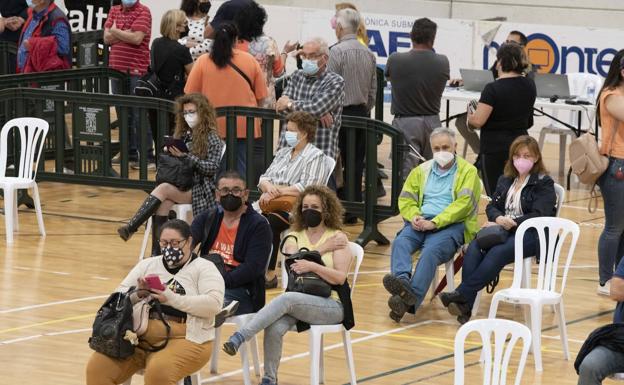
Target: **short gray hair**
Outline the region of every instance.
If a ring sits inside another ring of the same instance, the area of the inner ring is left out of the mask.
[[[451,129],[446,127],[438,127],[433,130],[430,135],[430,140],[437,136],[444,135],[445,135],[451,139],[452,143],[456,143],[456,136],[455,132]]]
[[[352,33],[356,33],[360,24],[360,14],[355,10],[348,8],[340,10],[336,13],[336,23],[340,25],[344,29],[348,32]]]
[[[309,39],[303,44],[313,43],[319,45],[319,53],[323,55],[329,55],[329,49],[327,41],[320,37],[314,37]]]

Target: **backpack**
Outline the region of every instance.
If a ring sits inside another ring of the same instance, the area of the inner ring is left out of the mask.
[[[569,156],[572,172],[578,177],[580,182],[591,186],[590,197],[587,210],[591,213],[595,212],[597,207],[597,195],[595,189],[596,182],[608,168],[609,160],[607,156],[600,154],[597,142],[593,133],[586,133],[571,141],[569,148]]]

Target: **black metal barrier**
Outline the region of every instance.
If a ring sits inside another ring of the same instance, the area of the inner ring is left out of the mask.
[[[17,48],[15,44],[11,42],[4,41],[0,41],[0,75],[9,74],[14,72],[14,68],[16,63],[16,56]]]
[[[377,87],[376,91],[375,112],[375,119],[379,121],[383,121],[384,115],[384,100],[385,96],[384,92],[388,82],[385,77],[384,71],[381,67],[376,67],[376,71]]]
[[[110,80],[120,81],[122,85],[123,94],[128,94],[129,83],[127,74],[105,67],[90,67],[85,68],[66,70],[35,73],[6,75],[0,76],[0,89],[28,87],[29,88],[44,88],[48,90],[61,90],[108,94],[110,89]]]

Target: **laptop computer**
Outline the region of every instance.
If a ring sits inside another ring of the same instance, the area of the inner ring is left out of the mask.
[[[534,79],[537,91],[537,96],[543,98],[551,98],[556,95],[560,99],[569,99],[573,97],[570,93],[568,79],[567,75],[546,73],[542,74],[537,72]]]
[[[491,70],[460,69],[460,73],[464,84],[463,88],[468,91],[472,91],[481,92],[485,87],[489,83],[495,80]]]

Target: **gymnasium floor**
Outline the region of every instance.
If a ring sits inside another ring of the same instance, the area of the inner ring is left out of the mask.
[[[87,344],[94,315],[105,298],[117,285],[136,262],[143,233],[137,233],[127,244],[120,240],[115,230],[121,222],[128,219],[145,196],[143,192],[43,182],[40,186],[47,237],[42,239],[38,233],[34,211],[20,208],[20,231],[11,247],[6,246],[4,220],[0,221],[0,360],[4,364],[0,376],[0,384],[25,384],[81,385],[85,383],[84,368],[91,351]],[[354,295],[356,327],[351,331],[358,384],[453,384],[453,341],[458,325],[437,300],[426,300],[415,316],[397,324],[388,318],[387,295],[381,284],[382,277],[389,269],[390,247],[371,243],[365,249],[365,257]],[[581,234],[570,272],[564,298],[572,360],[564,360],[553,312],[545,307],[542,336],[544,372],[534,372],[532,354],[527,361],[522,384],[576,384],[577,378],[573,368],[573,360],[587,334],[596,327],[610,322],[615,303],[596,294],[597,276],[596,244],[604,220],[602,208],[593,215],[586,211],[588,192],[574,184],[565,201],[562,215],[581,224]],[[286,336],[280,375],[280,385],[307,384],[309,379],[308,335],[291,333]],[[348,384],[348,374],[338,336],[330,335],[325,339],[326,384]],[[241,384],[240,359],[220,353],[219,375],[211,375],[207,367],[200,373],[207,384]],[[481,366],[477,363],[479,342],[472,338],[468,343],[466,384],[481,384]],[[381,227],[391,241],[402,224],[399,217],[388,219]],[[499,316],[522,321],[522,310],[509,305],[500,305]],[[545,154],[549,170],[556,170],[558,150],[554,144],[547,144]],[[484,295],[478,317],[483,317],[488,311],[491,295]],[[504,271],[498,288],[511,284],[512,272]],[[354,238],[361,228],[357,225],[345,228]],[[268,292],[269,300],[281,292],[276,289]],[[142,384],[143,378],[135,375],[133,384]],[[234,329],[225,325],[224,335],[228,336]],[[482,199],[480,213],[485,203]]]

